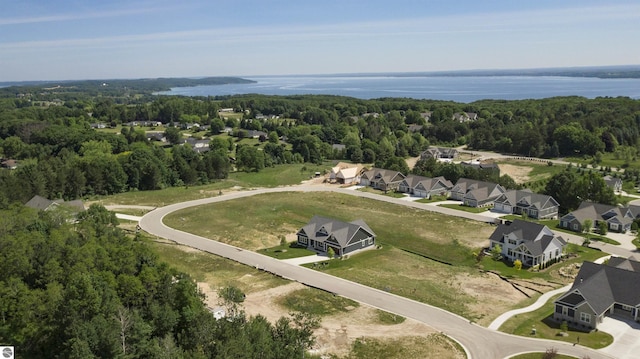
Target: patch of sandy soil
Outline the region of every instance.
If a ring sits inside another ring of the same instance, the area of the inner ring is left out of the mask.
[[[508,164],[501,163],[499,166],[501,175],[508,174],[517,184],[528,182],[530,178],[529,173],[534,169],[530,167],[519,166]]]
[[[417,157],[408,158],[404,161],[406,161],[407,165],[411,170],[413,169],[420,158],[419,156]]]
[[[416,336],[424,337],[437,331],[426,325],[407,318],[403,323],[394,325],[382,325],[376,323],[376,312],[374,308],[365,305],[361,305],[347,313],[323,317],[319,328],[315,330],[316,344],[312,349],[315,354],[332,354],[342,356],[349,354],[352,344],[357,338],[368,337],[383,339]],[[287,316],[289,311],[277,304],[277,299],[293,291],[305,288],[301,283],[291,283],[286,285],[248,294],[243,304],[244,311],[251,316],[262,315],[273,323],[283,316]],[[207,283],[198,283],[198,287],[206,296],[205,301],[209,307],[219,306],[219,299],[215,290],[211,289]]]

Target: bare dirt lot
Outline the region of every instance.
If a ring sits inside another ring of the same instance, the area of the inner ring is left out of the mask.
[[[407,337],[426,337],[430,334],[437,333],[434,329],[424,324],[408,319],[399,324],[391,325],[384,325],[376,322],[376,309],[365,305],[352,309],[347,313],[342,313],[323,317],[319,328],[315,330],[316,343],[312,350],[316,354],[332,354],[340,356],[348,355],[355,340],[361,338],[393,339]],[[288,314],[286,309],[277,304],[278,298],[282,297],[293,291],[305,288],[301,283],[291,283],[286,285],[248,294],[243,304],[244,311],[251,316],[262,315],[272,322],[276,321],[281,317]],[[211,307],[219,306],[219,300],[215,290],[205,283],[198,283],[198,286],[205,295],[207,305]],[[454,350],[445,345],[440,347],[435,347],[432,358],[453,357],[458,357]]]
[[[530,181],[529,173],[533,170],[531,167],[518,166],[509,164],[501,163],[499,166],[501,175],[506,174],[513,178],[515,182],[520,184]]]

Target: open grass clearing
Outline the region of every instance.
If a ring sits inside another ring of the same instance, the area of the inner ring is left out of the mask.
[[[607,333],[599,331],[595,331],[588,333],[569,329],[568,336],[560,336],[560,324],[552,320],[552,316],[554,308],[553,301],[561,295],[558,295],[551,299],[542,307],[535,311],[516,315],[503,324],[500,328],[502,332],[523,336],[562,341],[570,343],[575,343],[579,340],[580,345],[586,346],[591,348],[598,349],[605,347],[613,343],[613,337]],[[533,334],[532,328],[535,328],[535,334]]]
[[[351,353],[347,356],[341,358],[345,359],[367,359],[374,358],[397,359],[413,358],[438,359],[442,358],[451,359],[465,358],[465,353],[457,344],[443,334],[437,333],[433,333],[426,336],[416,336],[386,339],[380,339],[368,337],[364,337],[356,340],[352,346]]]
[[[366,221],[377,235],[377,242],[383,245],[388,244],[440,260],[458,265],[473,265],[474,260],[470,253],[474,249],[486,246],[488,238],[495,228],[487,224],[374,200],[336,193],[318,192],[303,193],[293,192],[286,192],[258,195],[241,199],[191,208],[176,212],[165,217],[164,222],[171,227],[251,250],[274,247],[280,244],[280,235],[290,236],[286,240],[295,240],[295,233],[315,215],[329,217],[345,221],[350,221],[360,218]],[[245,218],[251,220],[238,220]]]
[[[306,313],[318,316],[322,316],[351,311],[359,306],[358,302],[320,290],[311,288],[304,288],[289,293],[278,300],[278,304],[290,311],[294,311]]]

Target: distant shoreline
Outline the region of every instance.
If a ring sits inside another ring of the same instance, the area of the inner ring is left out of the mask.
[[[156,81],[183,80],[191,82],[193,86],[203,85],[206,83],[197,83],[204,79],[231,79],[244,81],[248,78],[276,77],[476,77],[499,76],[521,76],[540,77],[544,76],[567,77],[579,77],[613,79],[631,79],[640,78],[640,65],[622,65],[617,66],[571,67],[528,69],[489,69],[442,71],[404,72],[345,73],[323,74],[299,74],[277,75],[261,75],[206,77],[191,77],[122,79],[61,80],[23,81],[12,81],[0,82],[0,87],[19,86],[39,86],[51,84],[72,84],[100,81],[122,82],[133,81]]]

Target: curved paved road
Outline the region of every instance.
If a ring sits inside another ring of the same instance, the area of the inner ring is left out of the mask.
[[[594,359],[613,358],[606,354],[580,346],[573,346],[567,343],[514,336],[490,330],[472,323],[459,316],[432,306],[306,268],[294,265],[266,256],[167,227],[162,221],[164,216],[175,211],[190,207],[247,197],[264,193],[300,191],[329,191],[371,198],[389,202],[398,202],[391,198],[364,192],[318,186],[302,186],[254,190],[227,194],[222,196],[179,203],[159,208],[146,214],[139,223],[142,229],[154,235],[218,255],[251,266],[257,267],[288,279],[296,281],[318,288],[394,313],[422,322],[450,336],[463,345],[469,358],[504,358],[516,353],[536,351],[544,351],[549,348],[553,347],[563,354]],[[466,213],[465,216],[475,217],[479,215]],[[403,201],[399,204],[411,205],[411,202]]]

